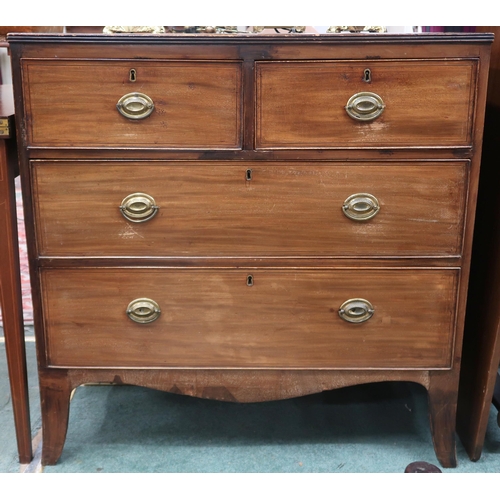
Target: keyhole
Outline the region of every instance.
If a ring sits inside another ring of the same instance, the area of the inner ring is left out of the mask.
[[[371,81],[371,70],[369,69],[365,69],[364,71],[364,75],[363,80],[368,83],[372,82]]]
[[[254,282],[254,279],[252,275],[248,275],[247,278],[247,286],[253,286]]]
[[[247,181],[251,181],[252,179],[252,171],[251,169],[247,169],[246,172],[245,176]]]
[[[131,82],[135,82],[137,79],[137,74],[136,69],[130,69],[129,75],[129,79]]]

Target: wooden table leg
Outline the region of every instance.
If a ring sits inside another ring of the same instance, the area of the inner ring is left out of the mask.
[[[474,240],[463,348],[457,418],[457,432],[471,460],[476,461],[480,459],[483,447],[492,404],[500,359],[500,208],[498,204],[498,188],[500,181],[500,173],[498,167],[497,143],[500,137],[500,106],[487,105],[483,153]],[[500,70],[500,41],[498,51],[498,67]]]
[[[433,372],[430,377],[430,384],[428,390],[429,413],[431,428],[431,432],[436,455],[442,466],[446,468],[454,468],[457,464],[455,432],[456,428],[457,391],[455,385],[450,383],[446,371],[442,374],[438,372]]]
[[[9,148],[15,148],[14,139],[0,139],[0,232],[2,236],[0,246],[0,305],[2,309],[3,325],[10,382],[14,418],[20,463],[29,463],[32,459],[32,442],[28,390],[27,370],[25,348],[19,256],[15,188],[14,180],[15,176],[14,169],[9,164]]]
[[[457,432],[471,460],[480,460],[491,410],[500,359],[500,207],[498,203],[498,188],[500,181],[500,172],[498,166],[498,142],[500,138],[500,26],[480,26],[477,31],[495,33],[495,38],[492,47],[482,153],[480,183],[479,185],[471,269],[463,348],[457,418]]]
[[[68,427],[70,400],[72,388],[71,383],[66,371],[62,370],[48,370],[40,373],[40,381],[41,410],[44,417],[42,420],[42,433],[43,437],[42,456],[41,461],[42,465],[55,465],[61,456],[65,441]]]

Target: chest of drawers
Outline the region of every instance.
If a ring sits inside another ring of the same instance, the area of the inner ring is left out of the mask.
[[[80,384],[94,382],[141,385],[199,397],[242,402],[283,399],[360,383],[411,380],[428,389],[431,425],[436,453],[443,467],[455,466],[455,413],[489,55],[490,35],[63,35],[18,35],[10,36],[21,165],[36,322],[43,428],[43,464],[55,464],[63,450],[71,390]]]

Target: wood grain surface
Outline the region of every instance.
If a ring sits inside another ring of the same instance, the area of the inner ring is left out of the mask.
[[[52,366],[134,367],[293,368],[445,368],[450,366],[454,331],[457,270],[370,270],[304,271],[186,270],[90,269],[86,270],[45,270],[42,275],[48,363]],[[145,297],[155,300],[162,310],[159,319],[149,324],[137,324],[128,318],[125,311],[132,300]],[[375,314],[363,324],[351,324],[340,318],[338,311],[345,300],[363,297],[373,305]],[[253,277],[253,286],[247,286],[246,279],[250,273]]]
[[[37,161],[32,163],[39,254],[47,256],[353,256],[457,256],[461,253],[468,172],[468,162],[222,162],[218,161],[196,162],[63,162]],[[142,223],[130,222],[121,215],[119,207],[126,196],[136,192],[146,193],[153,197],[160,209],[154,218]],[[345,200],[355,193],[371,193],[380,202],[380,211],[372,220],[352,221],[341,211]],[[78,196],[73,190],[78,185]]]
[[[23,69],[30,83],[26,93],[26,111],[29,121],[28,126],[29,144],[45,146],[125,147],[220,148],[241,148],[241,65],[236,62],[191,62],[173,61],[166,63],[134,61],[53,61],[26,60]],[[150,97],[154,103],[153,113],[147,118],[136,120],[123,117],[115,107],[121,97],[132,92],[140,92]],[[136,81],[130,81],[130,69],[136,69]]]
[[[369,147],[471,145],[474,104],[473,96],[477,74],[477,65],[475,61],[406,61],[369,61],[260,62],[256,64],[257,99],[258,105],[256,143],[256,148],[292,148]],[[360,122],[348,116],[344,109],[350,97],[361,92],[371,92],[381,97],[386,107],[380,117],[368,122]],[[371,82],[362,81],[366,69],[371,70]]]

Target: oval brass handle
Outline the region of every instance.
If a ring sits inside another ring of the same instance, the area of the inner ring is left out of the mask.
[[[344,202],[342,209],[345,215],[351,220],[360,221],[368,220],[374,217],[380,211],[380,205],[376,197],[368,193],[357,193],[348,197]]]
[[[143,119],[149,116],[154,111],[154,104],[151,98],[145,94],[136,92],[124,95],[120,98],[116,106],[119,112],[125,117],[129,119],[135,119],[133,120]]]
[[[137,298],[128,304],[126,312],[129,318],[136,323],[145,324],[153,322],[158,319],[161,313],[160,307],[154,300],[147,298]]]
[[[361,92],[354,95],[349,99],[345,108],[349,116],[359,121],[369,121],[374,119],[381,115],[385,108],[385,105],[381,97],[374,93],[370,92]]]
[[[123,199],[119,208],[123,216],[128,220],[135,223],[145,222],[153,218],[157,213],[159,208],[156,204],[154,198],[147,194],[141,193],[133,193]]]
[[[340,317],[344,320],[351,323],[362,323],[368,320],[372,317],[374,313],[374,309],[371,303],[365,299],[359,298],[353,298],[355,299],[350,299],[345,302],[340,306],[339,313]]]

